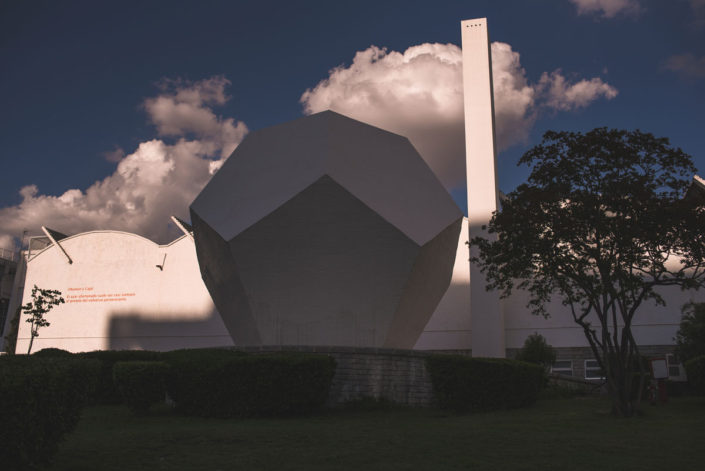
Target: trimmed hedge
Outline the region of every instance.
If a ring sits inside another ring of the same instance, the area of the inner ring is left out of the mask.
[[[0,465],[5,469],[21,470],[38,468],[49,463],[61,440],[77,426],[81,410],[96,384],[100,364],[94,360],[60,359],[13,355],[0,358],[0,415],[2,422],[0,429]]]
[[[684,366],[685,366],[688,382],[694,392],[699,395],[705,395],[705,355],[701,356],[695,357],[685,362]]]
[[[185,349],[172,351],[164,353],[163,360],[171,366],[166,381],[167,393],[178,411],[188,415],[196,415],[217,417],[221,416],[226,417],[235,415],[226,410],[226,404],[230,403],[232,395],[228,390],[228,386],[234,379],[224,377],[222,383],[218,375],[228,361],[247,355],[243,352],[228,349],[210,348],[202,349]],[[218,401],[223,401],[221,406]]]
[[[335,359],[323,355],[296,353],[254,354],[250,355],[236,351],[221,349],[203,349],[175,351],[165,354],[164,359],[171,366],[167,382],[168,395],[175,401],[176,409],[186,414],[210,417],[241,417],[297,414],[309,412],[323,406],[327,399],[335,369]]]
[[[458,355],[430,355],[425,361],[429,371],[436,400],[439,407],[459,412],[480,411],[528,406],[535,402],[543,382],[544,371],[541,366],[510,359],[474,358]]]
[[[105,351],[94,351],[75,354],[76,357],[81,358],[98,360],[101,365],[97,388],[91,402],[99,404],[118,404],[123,403],[123,399],[113,380],[113,366],[116,362],[125,361],[157,361],[161,360],[162,352],[138,350],[129,350],[117,351],[107,350]]]
[[[151,406],[160,402],[164,402],[166,396],[165,381],[169,366],[165,362],[149,361],[131,361],[129,362],[116,362],[113,367],[113,376],[115,384],[128,408],[138,415],[146,414]]]
[[[71,358],[73,355],[73,353],[62,349],[56,348],[46,348],[32,353],[32,356],[36,357],[55,358]]]

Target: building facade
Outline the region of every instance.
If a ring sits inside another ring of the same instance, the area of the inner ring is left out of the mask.
[[[132,349],[163,350],[233,345],[232,341],[200,278],[193,241],[187,234],[166,245],[159,245],[140,236],[118,231],[93,231],[59,239],[39,251],[25,253],[26,273],[23,279],[21,304],[31,302],[31,287],[59,290],[66,302],[55,307],[45,316],[51,325],[40,330],[33,343],[32,351],[53,347],[75,352],[83,351]],[[23,317],[19,323],[16,352],[26,354],[30,339],[30,326]],[[9,317],[5,324],[8,331],[11,321]]]
[[[289,345],[392,348],[459,352],[481,356],[512,356],[532,333],[542,334],[559,352],[556,371],[591,379],[599,373],[583,333],[558,299],[550,305],[548,319],[531,315],[527,307],[528,295],[519,291],[506,300],[484,289],[486,280],[469,262],[468,238],[479,235],[497,205],[491,65],[487,21],[481,19],[462,22],[467,149],[466,155],[469,219],[465,218],[407,139],[329,111],[252,133],[240,145],[190,207],[193,227],[175,219],[185,234],[168,245],[158,245],[137,235],[114,231],[95,231],[67,236],[45,229],[46,238],[33,240],[21,259],[0,262],[0,304],[6,294],[10,271],[17,271],[6,312],[13,314],[19,305],[29,302],[32,286],[61,290],[66,303],[55,307],[47,316],[51,326],[41,329],[32,349],[52,347],[75,351],[106,349],[139,349],[162,350],[215,346]],[[684,303],[705,301],[705,294],[672,288],[661,291],[667,306],[643,305],[632,330],[644,354],[666,356],[672,353]],[[26,352],[30,339],[29,324],[20,319],[16,352]],[[705,184],[697,176],[687,196],[696,204],[705,202]],[[674,379],[683,376],[675,359],[669,355]],[[14,315],[6,315],[6,333]]]

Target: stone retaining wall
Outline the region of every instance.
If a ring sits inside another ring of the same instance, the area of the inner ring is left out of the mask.
[[[430,353],[408,350],[384,349],[376,348],[332,347],[280,346],[263,346],[261,347],[239,347],[235,349],[252,353],[267,353],[285,351],[323,354],[331,356],[336,360],[337,366],[329,398],[329,405],[335,405],[366,398],[384,399],[400,404],[419,406],[430,406],[433,401],[432,385],[424,361]]]
[[[234,347],[234,349],[250,353],[297,352],[312,353],[329,355],[336,360],[337,366],[328,402],[330,406],[367,398],[384,399],[400,404],[419,406],[429,406],[434,401],[431,380],[424,361],[432,353],[460,354],[471,356],[471,350],[439,351],[425,351],[351,347],[291,346]],[[573,348],[556,348],[558,360],[569,359],[573,361],[573,377],[582,378],[584,374],[584,360],[593,358],[591,350],[585,346]],[[661,356],[672,352],[674,346],[646,346],[640,348],[643,356]],[[507,358],[514,358],[519,349],[507,349]]]

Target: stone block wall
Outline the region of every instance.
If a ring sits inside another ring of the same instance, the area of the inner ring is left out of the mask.
[[[240,347],[236,349],[250,353],[268,353],[281,351],[323,354],[333,357],[337,364],[329,399],[329,405],[336,405],[365,398],[383,399],[399,404],[418,406],[430,406],[433,402],[433,393],[430,377],[425,365],[425,359],[430,353],[410,350],[384,349],[378,348],[336,347],[277,346],[264,346],[260,347]]]

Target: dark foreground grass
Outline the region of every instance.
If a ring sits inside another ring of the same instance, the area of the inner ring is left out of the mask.
[[[188,418],[173,415],[166,409],[158,410],[146,417],[133,417],[124,406],[87,408],[77,429],[60,448],[52,470],[323,470],[527,470],[705,470],[705,398],[678,398],[663,406],[647,407],[643,416],[630,419],[615,419],[608,415],[609,405],[603,398],[575,398],[542,401],[527,409],[459,416],[432,409],[380,408],[335,411],[308,418],[229,420]]]

